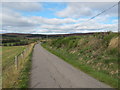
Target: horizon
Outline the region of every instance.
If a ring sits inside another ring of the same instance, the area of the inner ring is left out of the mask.
[[[38,33],[38,35],[61,35],[74,34],[82,34],[95,33],[107,33],[112,31],[107,31],[109,32],[89,32],[77,33]],[[1,35],[4,34],[33,34],[34,36],[34,33],[0,33]],[[111,32],[114,33],[120,33],[118,32]]]

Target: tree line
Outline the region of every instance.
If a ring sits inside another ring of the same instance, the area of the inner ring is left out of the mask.
[[[2,39],[0,46],[14,46],[27,45],[30,43],[28,40],[24,40],[14,39],[4,39],[3,41]]]

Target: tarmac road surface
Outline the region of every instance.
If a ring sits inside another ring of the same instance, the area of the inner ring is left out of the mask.
[[[36,44],[34,48],[32,60],[32,65],[30,79],[30,86],[28,87],[33,88],[111,88],[111,87],[101,82],[100,82],[92,77],[79,70],[75,68],[71,65],[66,62],[58,57],[52,54],[43,48],[40,44]]]

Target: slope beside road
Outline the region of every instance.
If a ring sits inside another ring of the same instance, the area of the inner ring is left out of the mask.
[[[32,65],[30,79],[30,88],[111,88],[111,87],[95,79],[81,71],[75,68],[69,64],[62,60],[58,57],[52,54],[43,48],[40,44],[36,44],[34,48],[32,60]]]

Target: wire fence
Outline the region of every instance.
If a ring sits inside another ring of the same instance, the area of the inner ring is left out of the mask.
[[[18,55],[15,56],[14,59],[15,68],[18,69],[24,64],[25,60],[25,59],[29,54],[31,50],[32,46],[30,45],[28,45],[26,49],[22,50],[24,51]]]

